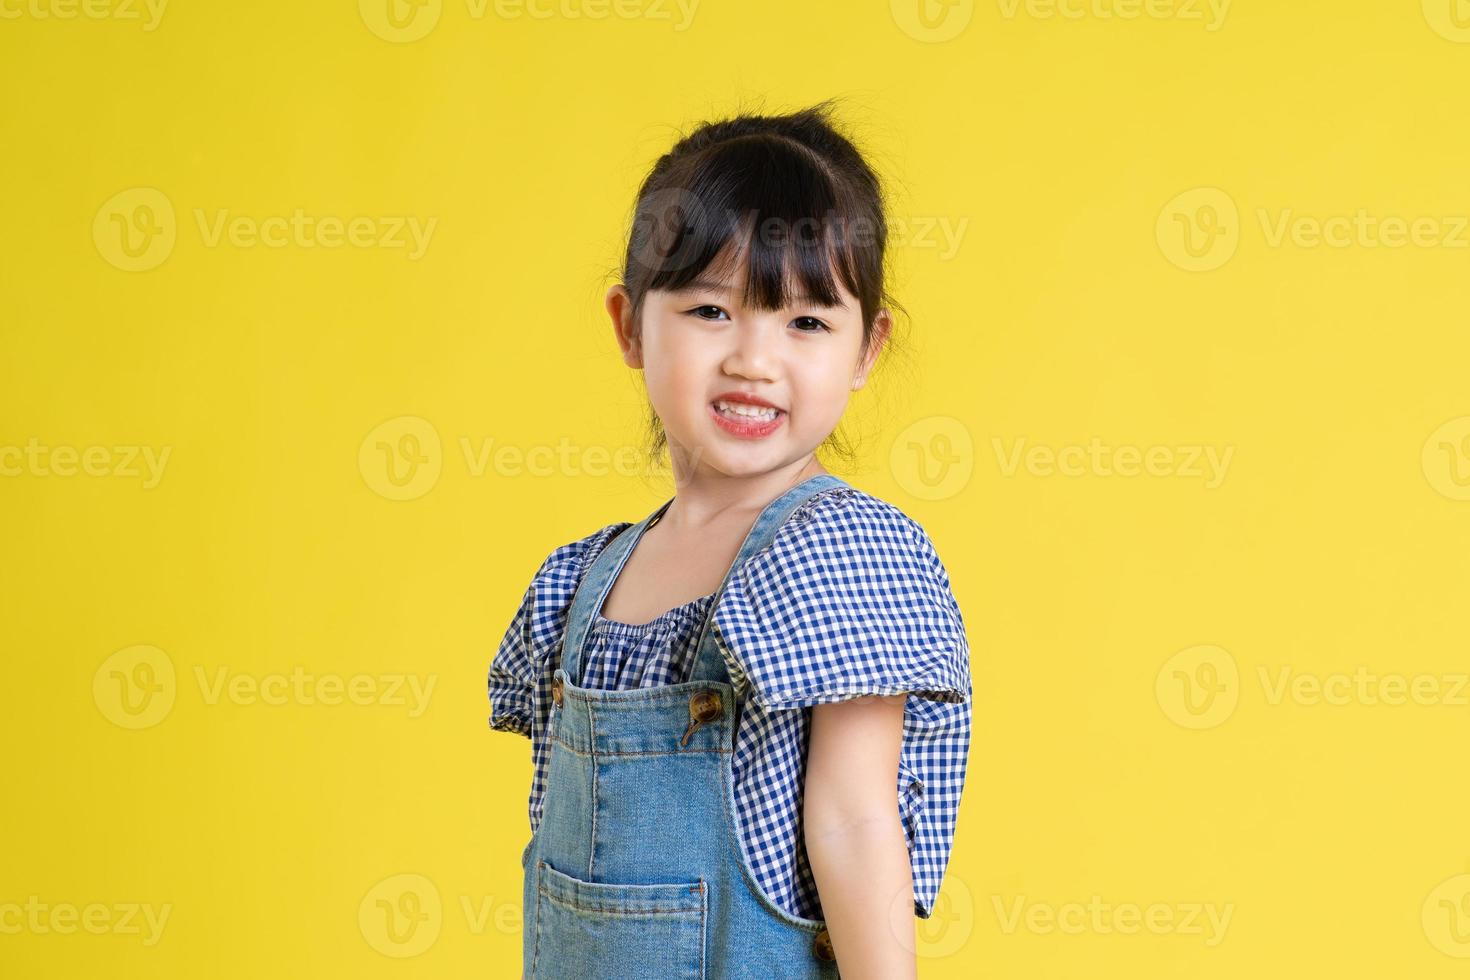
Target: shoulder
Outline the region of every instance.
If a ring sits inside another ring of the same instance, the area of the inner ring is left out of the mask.
[[[951,591],[948,573],[924,527],[892,503],[848,485],[819,493],[793,512],[766,547],[752,556],[732,579],[715,612],[716,625],[736,664],[747,676],[753,695],[771,707],[793,707],[871,694],[916,693],[936,701],[961,702],[969,699],[968,646],[959,607]]]
[[[544,559],[526,587],[517,616],[524,642],[534,656],[558,645],[564,631],[571,602],[588,567],[614,537],[632,523],[624,521],[604,526],[582,537],[555,547]]]
[[[821,557],[854,560],[864,567],[896,561],[905,566],[921,567],[941,577],[947,589],[948,576],[932,540],[922,525],[894,504],[852,486],[842,486],[816,495],[796,511],[777,535],[773,550],[795,543],[811,546]]]
[[[854,487],[841,487],[818,495],[797,510],[778,532],[770,547],[751,560],[747,574],[753,579],[779,580],[796,589],[807,603],[817,606],[848,606],[857,595],[869,601],[877,599],[891,615],[954,617],[956,624],[963,623],[952,591],[948,571],[924,526],[895,505]]]

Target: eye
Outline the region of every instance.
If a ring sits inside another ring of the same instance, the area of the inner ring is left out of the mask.
[[[832,328],[819,319],[809,316],[800,316],[793,323],[799,325],[804,322],[814,325],[815,329],[805,330],[799,332],[815,333],[820,331],[831,332]]]
[[[722,308],[714,305],[701,305],[685,312],[689,314],[701,319],[718,319],[719,315],[725,313]],[[708,311],[713,311],[712,316]]]

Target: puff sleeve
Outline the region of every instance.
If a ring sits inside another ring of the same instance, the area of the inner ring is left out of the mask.
[[[528,619],[534,602],[534,582],[525,592],[509,627],[502,638],[488,671],[488,692],[491,708],[489,723],[490,729],[518,733],[530,739],[536,681],[536,669],[532,662],[526,636]]]
[[[545,559],[530,581],[489,665],[487,687],[491,710],[488,726],[493,730],[512,732],[532,739],[534,729],[544,724],[551,681],[573,597],[587,564],[612,536],[628,525],[625,521],[603,527],[588,536],[556,548]]]
[[[896,506],[854,488],[841,488],[815,496],[792,514],[768,547],[750,557],[731,581],[715,612],[715,623],[734,673],[739,672],[750,696],[767,709],[790,709],[874,694],[909,693],[934,702],[962,704],[971,700],[969,650],[962,617],[945,568],[925,530]]]

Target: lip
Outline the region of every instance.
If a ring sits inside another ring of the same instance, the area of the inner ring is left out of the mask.
[[[738,437],[754,439],[764,438],[781,426],[787,414],[785,410],[760,397],[742,392],[729,392],[718,396],[708,404],[708,410],[717,425],[727,432]],[[728,401],[777,409],[776,418],[766,422],[747,421],[729,417],[720,413],[716,406],[718,401]]]
[[[717,395],[711,402],[728,401],[742,403],[756,406],[774,408],[783,411],[779,406],[756,395],[740,391],[729,391]]]

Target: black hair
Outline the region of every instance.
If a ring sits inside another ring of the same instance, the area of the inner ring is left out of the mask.
[[[762,311],[783,308],[790,294],[804,295],[827,306],[839,303],[838,281],[859,301],[863,324],[862,354],[866,355],[875,341],[875,321],[882,308],[903,310],[888,293],[885,278],[888,229],[881,182],[855,145],[831,123],[831,100],[781,116],[747,113],[699,125],[656,161],[639,189],[622,266],[622,283],[630,296],[634,333],[638,331],[645,298],[650,290],[676,291],[692,284],[722,255],[728,263],[739,253],[747,259],[744,303]],[[656,462],[667,444],[662,424],[649,405],[650,456]],[[823,445],[851,462],[856,453],[836,432]]]

